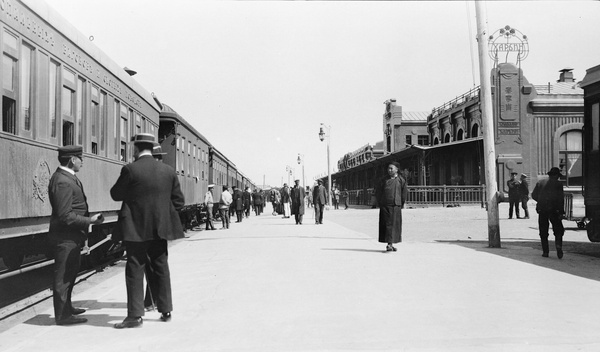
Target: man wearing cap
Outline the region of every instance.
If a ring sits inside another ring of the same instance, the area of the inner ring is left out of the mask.
[[[520,177],[519,191],[521,204],[524,211],[524,219],[529,219],[529,215],[527,203],[529,199],[529,192],[527,179],[527,175],[523,173],[522,173]]]
[[[120,176],[110,191],[112,199],[116,201],[123,201],[124,205],[120,212],[117,226],[127,251],[126,275],[127,298],[127,316],[123,322],[114,325],[115,329],[141,327],[143,323],[144,302],[143,278],[146,264],[152,267],[153,276],[149,281],[156,290],[156,297],[153,297],[161,314],[160,320],[167,322],[171,320],[172,302],[170,275],[168,261],[167,240],[183,238],[183,231],[178,212],[184,205],[184,198],[174,169],[167,165],[155,161],[152,155],[154,135],[146,133],[141,133],[133,137],[135,162],[122,167]]]
[[[250,214],[251,205],[252,201],[251,202],[252,197],[249,186],[247,186],[242,194],[242,199],[244,214],[246,218],[248,218]]]
[[[564,228],[562,224],[562,216],[564,213],[564,195],[563,186],[559,179],[561,175],[560,169],[553,166],[547,174],[549,178],[538,181],[531,195],[533,199],[537,201],[536,210],[539,215],[538,221],[539,229],[539,234],[541,241],[543,253],[542,257],[549,257],[549,245],[548,241],[549,233],[549,222],[552,223],[553,232],[555,237],[555,243],[558,259],[563,258],[562,243],[562,239],[564,232]]]
[[[204,202],[207,208],[206,228],[204,229],[209,230],[215,230],[213,223],[213,208],[214,204],[213,193],[214,184],[209,184],[208,186],[208,190],[205,195],[204,200]]]
[[[400,166],[398,162],[391,162],[387,167],[388,176],[382,179],[377,187],[375,192],[378,204],[380,208],[379,219],[379,243],[387,243],[386,251],[398,251],[392,244],[401,242],[402,238],[402,214],[401,209],[404,207],[408,194],[406,182],[398,173]]]
[[[154,143],[153,149],[152,151],[152,155],[157,161],[161,161],[162,163],[163,156],[167,154],[162,151],[162,147],[158,143]]]
[[[220,214],[222,222],[222,229],[229,229],[230,220],[230,216],[229,211],[231,204],[233,203],[232,196],[227,186],[223,186],[220,200],[219,205]]]
[[[511,177],[507,182],[509,198],[509,219],[512,219],[513,215],[513,207],[515,210],[517,219],[521,218],[520,217],[519,212],[519,205],[521,198],[519,189],[520,183],[516,178],[516,175],[519,173],[513,171],[511,173]]]
[[[315,224],[323,224],[323,213],[325,205],[328,203],[328,197],[326,188],[323,186],[323,182],[320,178],[318,181],[317,179],[317,185],[313,189],[313,202],[315,210]]]
[[[68,325],[84,323],[87,319],[74,316],[84,313],[85,309],[72,307],[71,299],[72,291],[80,265],[80,253],[82,245],[86,239],[88,230],[90,224],[94,225],[103,223],[103,216],[99,213],[89,217],[87,200],[81,183],[76,176],[83,164],[82,155],[82,146],[70,146],[58,147],[58,158],[60,165],[50,179],[48,190],[49,199],[52,210],[49,229],[49,236],[55,243],[55,256],[53,290],[53,300],[56,325]]]
[[[300,180],[295,180],[295,184],[291,192],[291,204],[292,202],[291,210],[291,214],[295,214],[295,220],[296,224],[302,224],[303,216],[305,211],[304,206],[304,199],[305,193],[304,188],[300,186]]]

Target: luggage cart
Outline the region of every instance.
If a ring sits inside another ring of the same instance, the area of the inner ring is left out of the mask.
[[[573,215],[574,211],[573,203],[574,193],[564,193],[564,212],[563,219],[576,222],[578,229],[585,229],[588,221],[585,216],[578,217]]]

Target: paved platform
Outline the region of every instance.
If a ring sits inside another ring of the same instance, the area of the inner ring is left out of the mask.
[[[173,321],[161,323],[158,312],[147,312],[142,329],[115,330],[112,326],[126,316],[126,297],[123,261],[76,286],[73,298],[77,306],[87,307],[88,324],[67,327],[54,325],[51,302],[46,301],[31,309],[21,321],[15,321],[0,333],[0,351],[359,351],[600,351],[600,272],[599,246],[587,242],[584,231],[569,228],[565,240],[565,257],[560,261],[552,251],[550,258],[542,258],[537,236],[536,216],[528,220],[501,220],[502,249],[487,248],[486,212],[478,207],[406,209],[404,213],[404,242],[398,245],[398,252],[383,253],[384,246],[376,241],[377,209],[329,210],[322,225],[314,225],[312,215],[307,215],[302,226],[295,225],[293,220],[265,214],[232,224],[230,230],[189,232],[189,237],[172,243],[169,250],[174,301]]]

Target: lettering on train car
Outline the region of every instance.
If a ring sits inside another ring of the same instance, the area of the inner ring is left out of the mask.
[[[54,47],[55,43],[53,33],[44,26],[31,17],[27,14],[12,1],[8,0],[0,0],[0,11],[6,14],[6,16],[22,26],[24,28],[44,41],[53,47]]]

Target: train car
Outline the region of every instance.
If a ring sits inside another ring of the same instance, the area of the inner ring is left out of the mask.
[[[165,104],[161,104],[159,135],[158,140],[162,149],[166,154],[163,158],[163,162],[171,166],[176,170],[185,199],[185,206],[181,213],[184,224],[189,229],[201,220],[201,205],[204,200],[204,196],[207,191],[209,182],[209,155],[211,146],[208,140],[172,108]]]
[[[213,197],[216,203],[220,199],[222,191],[223,186],[225,185],[229,186],[227,174],[228,166],[230,162],[220,151],[213,146],[210,149],[209,158],[210,162],[209,177],[209,182],[215,185],[213,191]]]
[[[600,64],[587,70],[586,75],[580,85],[584,92],[584,116],[583,139],[583,190],[586,218],[588,222],[586,226],[588,237],[591,242],[600,242],[600,131]]]
[[[13,269],[20,267],[25,255],[42,253],[50,255],[51,249],[46,242],[51,208],[48,198],[48,181],[58,165],[56,148],[66,145],[83,145],[85,164],[78,176],[82,180],[91,212],[102,212],[107,220],[103,225],[93,226],[88,245],[95,249],[94,244],[103,243],[112,231],[120,204],[111,200],[109,190],[118,177],[121,167],[133,159],[129,142],[132,135],[141,132],[158,133],[159,109],[151,95],[138,84],[120,67],[45,3],[31,0],[7,0],[0,2],[0,43],[3,53],[2,73],[0,79],[2,90],[0,144],[0,198],[0,255],[6,267]]]

